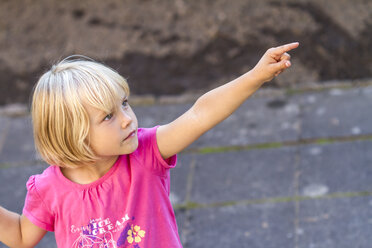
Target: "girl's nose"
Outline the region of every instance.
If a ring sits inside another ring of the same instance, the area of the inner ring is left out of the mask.
[[[129,114],[124,111],[122,111],[122,115],[121,126],[123,129],[127,128],[131,123],[132,122],[132,118]]]

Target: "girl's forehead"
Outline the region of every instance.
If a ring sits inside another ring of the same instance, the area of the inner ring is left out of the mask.
[[[111,90],[104,92],[99,92],[97,89],[97,92],[91,92],[93,91],[83,93],[80,101],[81,101],[83,105],[89,112],[90,113],[102,112],[107,114],[115,110],[127,96],[127,92],[123,89],[119,87],[117,89]]]

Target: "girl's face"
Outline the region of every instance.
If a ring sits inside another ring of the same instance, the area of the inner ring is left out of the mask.
[[[90,145],[98,157],[104,160],[111,159],[119,155],[132,153],[138,148],[138,139],[137,135],[138,123],[135,115],[128,103],[127,98],[122,100],[124,101],[117,102],[117,110],[108,115],[93,107],[88,105],[84,105],[89,115],[90,121],[89,139]]]

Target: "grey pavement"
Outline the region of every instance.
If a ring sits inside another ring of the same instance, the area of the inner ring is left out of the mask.
[[[182,242],[185,248],[212,247],[239,247],[262,248],[280,247],[297,248],[372,248],[372,86],[365,87],[344,89],[338,88],[292,94],[282,94],[274,96],[256,96],[249,99],[229,118],[204,135],[179,156],[179,163],[171,173],[171,200],[174,206]],[[40,172],[47,166],[35,156],[29,115],[13,117],[0,113],[0,205],[13,211],[21,213],[26,192],[25,184],[29,176]],[[141,127],[148,127],[169,122],[187,110],[193,103],[157,104],[149,106],[134,106]],[[37,247],[56,247],[53,234],[49,233]]]

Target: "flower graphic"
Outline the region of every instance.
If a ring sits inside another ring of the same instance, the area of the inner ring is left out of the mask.
[[[140,230],[140,226],[137,225],[133,227],[133,225],[130,226],[132,227],[128,230],[127,235],[128,233],[127,240],[131,245],[134,242],[138,243],[141,242],[141,238],[144,238],[145,234],[145,232],[144,230]]]

